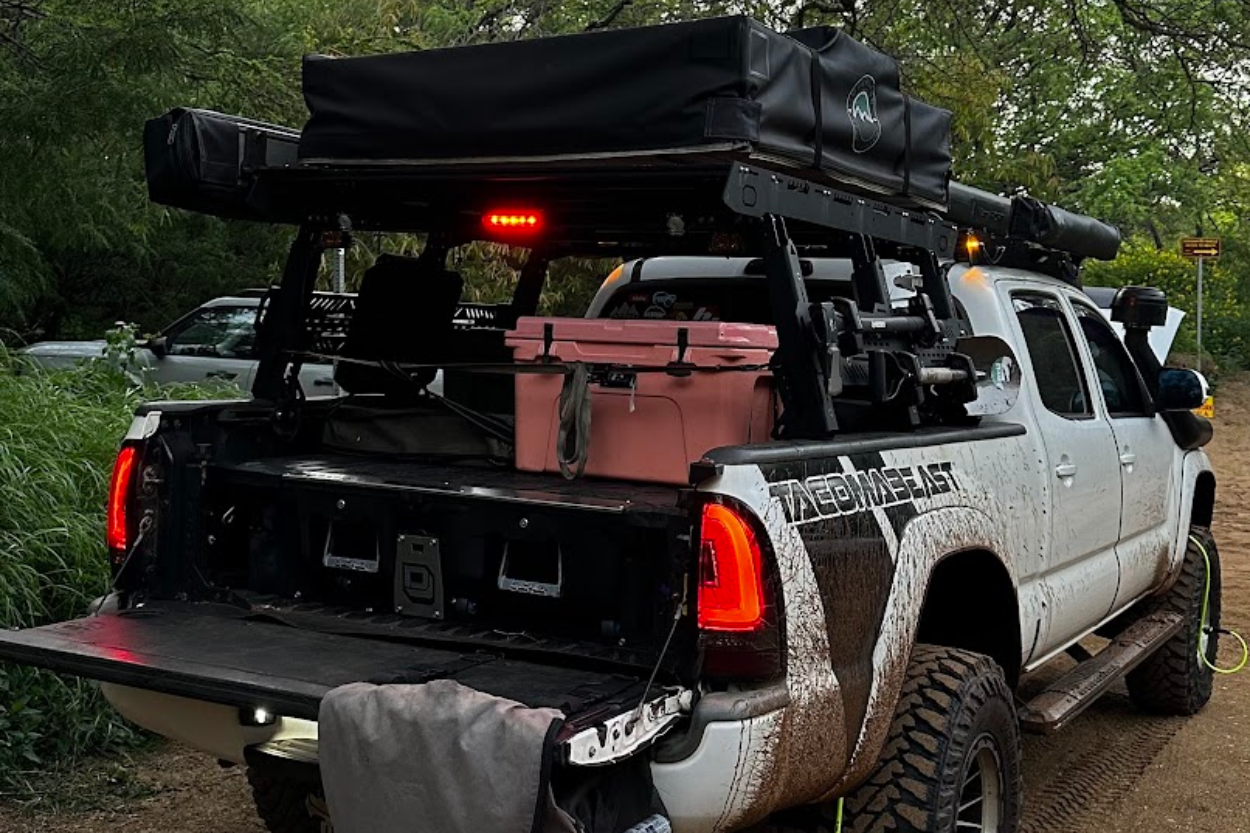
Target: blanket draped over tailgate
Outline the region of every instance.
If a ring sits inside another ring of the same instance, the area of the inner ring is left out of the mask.
[[[555,709],[535,709],[473,690],[448,679],[425,684],[377,686],[360,682],[338,688],[326,695],[320,707],[319,750],[322,780],[336,833],[572,833],[577,827],[567,814],[555,807],[548,781],[555,735],[563,724],[563,715]]]

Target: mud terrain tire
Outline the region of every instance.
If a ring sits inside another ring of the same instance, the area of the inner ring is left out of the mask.
[[[914,649],[879,769],[845,801],[845,829],[857,833],[892,831],[899,833],[953,833],[973,829],[968,823],[983,823],[986,833],[1017,833],[1021,815],[1020,737],[1012,693],[999,666],[987,656],[959,650],[918,644]]]
[[[329,822],[313,813],[323,814],[328,819],[323,795],[320,790],[302,781],[276,778],[260,774],[250,767],[247,774],[257,812],[270,833],[333,833]]]
[[[1147,607],[1148,612],[1163,611],[1181,613],[1186,619],[1181,631],[1127,676],[1126,683],[1131,700],[1141,709],[1161,714],[1186,716],[1195,714],[1205,706],[1212,694],[1214,672],[1199,656],[1199,638],[1203,628],[1202,609],[1206,586],[1207,565],[1196,539],[1206,549],[1211,565],[1210,601],[1207,626],[1211,629],[1206,645],[1206,658],[1212,664],[1216,660],[1221,609],[1221,581],[1219,557],[1214,539],[1208,528],[1192,527],[1180,575],[1173,587]]]

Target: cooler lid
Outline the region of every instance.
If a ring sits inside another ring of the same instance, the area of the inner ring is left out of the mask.
[[[553,341],[605,344],[654,345],[678,345],[679,331],[686,330],[689,347],[734,347],[748,349],[775,350],[778,345],[775,327],[764,325],[713,321],[699,322],[664,321],[640,319],[619,320],[542,317],[523,317],[518,320],[516,328],[508,334],[509,346],[526,341],[543,342],[550,323]]]

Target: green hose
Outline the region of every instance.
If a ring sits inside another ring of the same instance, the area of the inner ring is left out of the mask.
[[[1205,624],[1208,620],[1212,575],[1210,556],[1204,544],[1196,537],[1191,535],[1190,539],[1198,548],[1204,557],[1205,567],[1205,588],[1201,613],[1200,623],[1203,623],[1199,634],[1198,653],[1201,660],[1213,672],[1224,675],[1232,675],[1244,670],[1250,661],[1250,646],[1245,638],[1233,630],[1221,630],[1220,633],[1230,635],[1240,643],[1242,650],[1242,657],[1239,663],[1234,667],[1227,669],[1220,668],[1208,659],[1202,647],[1202,639],[1206,632]]]

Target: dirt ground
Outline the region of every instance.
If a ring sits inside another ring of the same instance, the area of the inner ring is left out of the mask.
[[[1150,718],[1134,712],[1121,689],[1103,698],[1066,730],[1053,737],[1025,737],[1026,815],[1023,833],[1134,833],[1170,830],[1221,833],[1250,830],[1250,672],[1217,679],[1214,700],[1202,714],[1189,720]],[[0,833],[83,833],[108,829],[139,833],[263,833],[264,829],[252,810],[247,782],[240,769],[222,770],[215,762],[175,745],[137,756],[124,770],[89,771],[82,779],[88,809],[53,812],[0,804]],[[1250,375],[1222,384],[1217,397],[1216,437],[1211,447],[1219,481],[1215,529],[1223,562],[1225,625],[1250,636]],[[1227,665],[1237,660],[1230,639],[1221,643],[1221,661]]]

